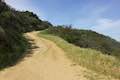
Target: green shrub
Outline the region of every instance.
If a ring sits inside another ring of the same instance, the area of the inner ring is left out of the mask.
[[[17,11],[14,9],[10,7],[4,2],[1,0],[0,1],[0,69],[5,67],[10,66],[14,64],[25,55],[25,51],[26,51],[29,46],[30,48],[30,46],[27,40],[24,38],[23,33],[36,30],[42,30],[48,28],[50,26],[51,26],[49,22],[48,23],[39,19],[36,14],[33,13],[28,11],[23,12],[21,11]]]
[[[50,27],[47,31],[47,33],[53,34],[61,37],[70,43],[71,43],[80,47],[85,48],[89,48],[97,50],[102,52],[103,53],[111,55],[113,55],[119,58],[120,56],[120,43],[113,39],[107,36],[105,36],[96,32],[89,30],[84,30],[74,29],[70,26],[58,26],[56,27]]]
[[[81,48],[72,44],[69,43],[65,40],[64,40],[61,38],[60,37],[48,34],[46,31],[41,31],[39,35],[39,36],[52,41],[56,43],[56,45],[63,49],[65,52],[67,57],[71,59],[75,64],[79,64],[79,65],[84,67],[93,71],[93,72],[90,73],[86,76],[90,75],[90,77],[95,78],[95,80],[113,80],[115,79],[111,79],[111,77],[116,78],[119,80],[120,78],[120,72],[119,74],[120,66],[120,60],[119,60],[115,57],[110,55],[104,54],[103,54],[99,51],[94,50],[89,48]],[[99,76],[104,75],[109,78],[105,79],[105,77],[103,78],[99,78],[97,79],[97,75]],[[94,74],[93,76],[94,72],[98,74],[94,76]],[[93,80],[92,78],[91,80]]]

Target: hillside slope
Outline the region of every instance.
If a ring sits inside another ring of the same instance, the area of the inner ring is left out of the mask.
[[[100,51],[105,54],[111,55],[117,57],[119,60],[120,56],[120,42],[118,42],[115,40],[107,36],[103,35],[91,30],[87,30],[75,29],[70,26],[59,26],[55,27],[51,27],[45,31],[49,34],[52,34],[60,37],[64,39],[70,43],[71,43],[78,46],[83,48],[87,48],[94,49]]]
[[[96,75],[100,77],[97,77],[97,80],[118,80],[113,78],[111,78],[101,75],[99,75],[94,72],[80,66],[75,64],[65,56],[65,52],[60,48],[53,42],[40,37],[39,37],[37,32],[33,32],[31,33],[27,33],[26,37],[27,37],[32,40],[34,44],[33,46],[36,46],[36,48],[32,50],[33,55],[32,53],[29,57],[27,57],[23,60],[25,61],[23,61],[17,65],[13,67],[12,67],[0,72],[0,79],[3,80],[93,80]],[[89,76],[91,77],[86,77]]]
[[[6,3],[2,1],[4,0],[0,0],[0,69],[8,66],[14,65],[19,59],[25,55],[25,51],[26,51],[29,46],[30,48],[30,46],[27,40],[24,38],[23,33],[26,32],[32,31],[35,30],[42,30],[47,28],[52,25],[49,22],[40,20],[37,16],[37,15],[31,12],[27,11],[24,12],[18,11],[13,8],[12,8],[6,4]]]
[[[120,79],[120,64],[119,59],[116,58],[116,57],[109,55],[104,54],[99,51],[98,51],[91,49],[85,48],[81,48],[72,44],[69,43],[63,39],[57,36],[56,36],[46,33],[46,31],[41,31],[43,32],[40,32],[39,36],[52,41],[56,43],[56,45],[63,49],[65,52],[67,57],[77,64],[79,64],[79,65],[91,70],[95,71],[97,74],[92,75],[94,74],[90,73],[88,74],[90,75],[85,75],[90,78],[91,78],[91,80],[107,80],[107,79],[109,80],[112,78],[110,77],[114,77]],[[106,79],[104,76],[104,78],[100,78],[101,74],[104,75],[108,76],[108,78]]]

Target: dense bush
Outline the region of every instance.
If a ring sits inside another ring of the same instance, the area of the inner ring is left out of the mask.
[[[21,12],[23,11],[17,11],[14,9],[10,7],[4,2],[1,0],[0,1],[0,69],[14,64],[23,56],[26,50],[29,46],[29,44],[25,38],[23,37],[23,33],[26,32],[32,31],[35,30],[42,30],[48,28],[50,26],[52,26],[49,22],[43,21],[38,18],[37,15],[31,12],[27,11]]]
[[[110,38],[111,37],[105,36],[103,35],[90,30],[84,30],[72,29],[72,27],[70,26],[58,26],[56,27],[50,27],[47,31],[47,32],[61,37],[66,40],[70,43],[72,43],[78,46],[85,48],[90,48],[98,50],[102,52],[110,55],[114,55],[120,57],[120,43],[115,40]]]

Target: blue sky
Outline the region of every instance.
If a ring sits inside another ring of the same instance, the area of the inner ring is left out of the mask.
[[[29,10],[34,12],[35,13],[42,19],[50,21],[52,24],[57,25],[67,25],[72,24],[75,28],[86,29],[91,29],[98,32],[112,37],[120,41],[120,4],[120,0],[6,0],[7,3],[11,6],[17,9],[18,10]]]

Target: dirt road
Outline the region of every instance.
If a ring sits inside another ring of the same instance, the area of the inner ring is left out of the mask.
[[[41,38],[37,36],[37,32],[31,32],[33,33],[29,33],[25,34],[31,39],[34,40],[35,46],[37,46],[34,50],[33,48],[32,55],[30,57],[26,57],[23,61],[13,67],[6,69],[5,70],[0,72],[0,80],[85,80],[87,79],[83,76],[82,75],[82,68],[78,67],[80,66],[76,66],[65,56],[65,52],[54,43],[51,41]]]

